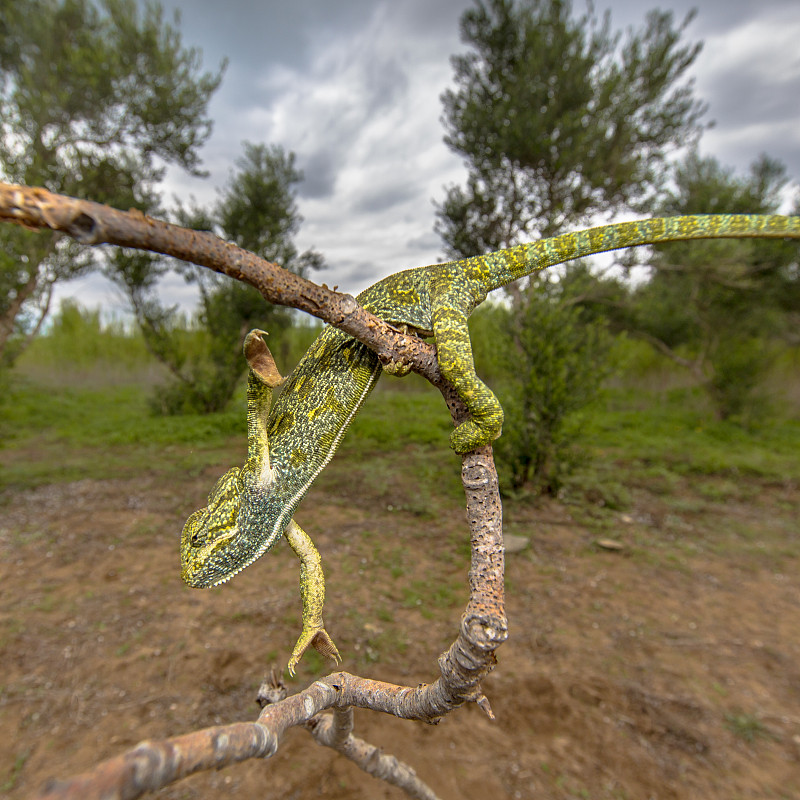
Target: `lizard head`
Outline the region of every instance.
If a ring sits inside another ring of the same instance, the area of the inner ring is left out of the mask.
[[[187,519],[182,532],[180,545],[181,561],[181,576],[184,582],[194,588],[209,588],[225,582],[255,561],[280,538],[283,526],[275,523],[275,499],[269,489],[261,484],[255,472],[247,465],[229,469],[218,481],[208,498],[207,506],[196,511]],[[247,532],[260,531],[273,530],[269,536],[251,536]]]
[[[244,339],[244,353],[251,371],[248,380],[248,434],[249,456],[243,468],[232,467],[219,479],[208,497],[207,506],[194,512],[185,523],[181,537],[181,574],[185,583],[196,588],[208,588],[228,580],[255,560],[273,544],[281,532],[267,536],[252,534],[256,530],[262,531],[268,521],[276,516],[270,510],[270,498],[273,475],[270,466],[267,442],[266,423],[271,397],[271,390],[283,382],[270,351],[263,339],[266,333],[257,329],[250,332]]]
[[[225,547],[237,533],[237,520],[241,502],[241,468],[235,467],[226,472],[218,481],[208,498],[207,506],[196,511],[190,516],[184,526],[181,537],[181,574],[185,583],[196,588],[206,588],[226,580],[242,568],[230,562],[232,549]]]

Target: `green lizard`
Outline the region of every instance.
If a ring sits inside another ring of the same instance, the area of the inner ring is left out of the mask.
[[[383,371],[374,351],[334,327],[326,327],[290,375],[270,412],[271,389],[283,382],[259,330],[249,333],[243,350],[250,366],[248,381],[248,457],[243,467],[230,469],[219,480],[208,498],[208,506],[193,513],[184,526],[181,541],[182,578],[192,587],[205,588],[225,582],[266,553],[283,534],[301,561],[302,631],[288,664],[291,673],[309,645],[338,660],[339,653],[323,624],[324,582],[319,555],[311,540],[292,519],[296,508],[317,476],[333,456],[345,432]],[[435,339],[440,370],[465,402],[471,417],[452,431],[450,446],[461,455],[494,440],[500,434],[504,415],[498,399],[475,373],[467,324],[468,316],[490,291],[555,264],[596,253],[643,244],[703,238],[800,238],[800,218],[771,215],[705,215],[654,219],[610,225],[567,234],[468,259],[408,270],[388,276],[358,295],[358,303],[379,317]],[[395,365],[386,369],[399,373],[408,370]]]

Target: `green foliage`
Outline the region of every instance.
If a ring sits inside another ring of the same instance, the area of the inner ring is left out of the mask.
[[[735,481],[744,476],[783,482],[800,480],[800,420],[771,418],[759,425],[745,428],[730,421],[710,420],[695,391],[685,389],[666,392],[648,392],[637,379],[627,389],[610,392],[605,408],[585,418],[583,434],[585,445],[593,452],[603,454],[602,462],[616,479],[634,487],[641,477],[658,472],[667,476],[665,491],[672,491],[668,476],[727,476]],[[621,460],[629,464],[629,473],[622,476],[616,464]]]
[[[609,358],[612,341],[605,324],[575,302],[574,287],[567,279],[557,283],[540,279],[532,285],[520,308],[513,311],[497,305],[491,311],[496,332],[487,331],[501,374],[498,391],[505,412],[504,435],[496,442],[496,450],[502,466],[508,471],[510,484],[515,490],[527,485],[539,492],[555,494],[582,457],[575,445],[580,436],[583,413],[599,397],[601,386],[611,370]]]
[[[697,137],[705,107],[694,96],[686,75],[701,47],[680,41],[692,15],[676,28],[670,12],[650,11],[643,28],[623,35],[612,32],[608,13],[600,21],[591,7],[585,16],[575,17],[569,0],[478,0],[461,18],[461,36],[470,51],[453,57],[456,88],[442,94],[447,145],[466,159],[469,173],[466,188],[451,186],[437,213],[437,229],[450,256],[465,257],[511,246],[539,234],[547,237],[602,213],[640,204],[660,185],[668,153]],[[627,291],[618,281],[600,281],[578,266],[559,284],[533,280],[526,295],[510,286],[515,312],[504,321],[497,339],[498,351],[508,353],[514,362],[504,365],[500,391],[506,414],[504,435],[496,447],[517,488],[532,482],[539,491],[555,492],[573,465],[581,411],[591,404],[608,372],[610,341],[600,303],[622,317]]]
[[[48,236],[39,237],[31,232],[4,222],[0,227],[0,373],[13,365],[38,332],[49,309],[52,293],[52,286],[37,282],[35,272],[37,265],[57,256],[53,253],[54,239]],[[72,265],[76,272],[80,272],[79,261]]]
[[[14,372],[0,397],[0,484],[20,487],[90,477],[124,477],[144,471],[166,475],[200,469],[207,463],[234,463],[245,456],[244,387],[238,389],[235,403],[225,412],[169,418],[147,414],[147,390],[133,370],[127,372],[128,383],[102,369],[91,387],[68,378],[78,369],[66,353],[56,392],[50,377],[27,367],[55,363],[47,350],[56,340],[44,335],[19,364],[27,377]],[[748,429],[727,421],[708,421],[696,392],[688,390],[654,391],[642,365],[637,363],[618,389],[606,390],[589,415],[578,412],[582,447],[592,459],[583,461],[571,475],[563,475],[562,497],[581,504],[600,502],[604,510],[626,504],[622,485],[631,490],[641,486],[670,495],[684,480],[741,493],[747,480],[785,483],[800,481],[800,419],[771,419]],[[385,503],[424,516],[440,509],[443,502],[457,506],[461,492],[456,459],[446,445],[451,422],[437,392],[402,390],[404,380],[383,380],[366,404],[346,436],[336,462],[342,458],[347,468],[324,470],[318,484],[323,491],[347,493],[354,483],[365,486]],[[100,334],[100,355],[114,351],[121,339],[110,332]],[[508,468],[501,463],[501,487],[512,489]],[[410,480],[398,484],[397,464]],[[514,432],[508,425],[497,446]],[[493,343],[481,339],[481,349]],[[639,351],[633,342],[624,346]],[[423,525],[417,535],[426,535]]]
[[[65,385],[55,392],[50,382],[22,381],[18,376],[13,378],[0,400],[0,449],[3,453],[0,469],[0,486],[22,487],[54,482],[113,476],[121,478],[144,471],[167,474],[197,469],[198,452],[210,452],[220,458],[219,451],[234,434],[242,442],[246,433],[244,416],[239,408],[237,412],[183,416],[179,426],[170,418],[154,417],[147,413],[146,388],[136,384],[98,385],[92,388]],[[10,455],[18,452],[29,454],[24,460]]]
[[[102,369],[114,364],[123,369],[142,365],[149,359],[141,337],[135,332],[127,331],[119,320],[103,324],[100,309],[86,309],[73,299],[64,299],[61,304],[58,313],[53,317],[46,334],[38,339],[33,346],[35,353],[30,353],[33,359],[50,369],[73,370],[77,368],[89,368],[99,365]]]
[[[132,0],[104,0],[99,4],[87,0],[3,0],[4,29],[0,57],[3,84],[2,151],[4,173],[13,180],[26,183],[38,182],[71,194],[117,203],[136,200],[140,188],[135,171],[138,165],[154,178],[161,173],[149,171],[156,157],[198,173],[198,147],[208,138],[212,122],[205,116],[207,102],[221,80],[221,74],[200,73],[200,51],[184,47],[177,29],[165,21],[160,5],[149,3],[143,8]],[[23,150],[15,137],[21,135],[29,146]]]
[[[372,395],[379,398],[377,402],[368,402],[359,413],[352,425],[360,448],[368,449],[395,448],[400,437],[407,445],[437,446],[446,440],[452,428],[450,417],[440,396],[432,390],[417,392],[402,392],[392,385],[407,378],[391,381],[387,378]],[[398,432],[396,425],[386,422],[395,419],[403,419],[402,433]],[[356,446],[354,441],[350,446]]]
[[[651,277],[633,295],[633,314],[628,321],[629,329],[647,337],[659,350],[687,368],[704,387],[719,418],[749,418],[764,413],[763,380],[769,370],[774,349],[770,340],[794,336],[794,316],[800,308],[800,279],[797,244],[791,242],[758,240],[723,240],[692,243],[675,243],[656,247],[649,262]],[[763,155],[752,164],[748,175],[740,176],[721,166],[715,158],[701,158],[693,151],[675,169],[675,189],[666,195],[657,213],[663,214],[712,213],[774,213],[781,203],[781,191],[786,182],[785,168],[778,162]]]
[[[190,264],[176,265],[186,280],[199,286],[200,308],[189,332],[177,310],[163,307],[157,297],[157,280],[171,265],[165,260],[143,253],[118,253],[113,260],[112,277],[124,286],[151,352],[170,370],[175,380],[155,393],[150,407],[163,414],[208,413],[225,408],[247,367],[240,348],[247,332],[255,326],[275,335],[291,326],[292,311],[266,303],[259,293],[250,286]],[[302,221],[296,207],[294,186],[303,176],[294,166],[294,155],[277,146],[244,144],[245,154],[237,163],[238,171],[232,175],[215,206],[208,208],[178,208],[180,224],[196,229],[210,229],[267,260],[276,261],[297,272],[323,266],[323,258],[313,250],[299,255],[292,239]]]
[[[269,261],[274,262],[299,274],[304,274],[310,269],[319,269],[324,265],[321,256],[313,250],[299,254],[291,238],[298,232],[302,218],[298,211],[293,187],[303,180],[303,174],[295,166],[295,155],[291,152],[287,153],[278,145],[260,145],[244,142],[244,156],[237,160],[238,171],[231,176],[224,193],[211,216],[229,240]]]
[[[154,353],[161,353],[175,368],[171,370],[176,379],[156,390],[151,398],[150,409],[163,414],[208,413],[226,408],[246,368],[241,346],[245,334],[254,327],[266,326],[273,334],[286,329],[292,323],[288,310],[269,306],[254,288],[229,279],[214,281],[214,288],[202,292],[196,327],[189,331],[173,325],[174,317],[159,326],[145,324],[146,337]]]
[[[469,175],[466,189],[452,185],[437,212],[437,229],[452,257],[470,256],[513,245],[538,233],[550,236],[600,213],[642,200],[656,185],[668,151],[691,141],[699,131],[698,120],[706,108],[693,98],[691,84],[683,79],[701,47],[679,42],[691,15],[676,30],[670,12],[650,11],[643,30],[629,33],[623,43],[620,34],[611,32],[609,15],[600,22],[592,11],[577,19],[568,0],[478,0],[461,17],[461,37],[471,51],[452,57],[457,88],[442,94],[447,145],[467,160]]]
[[[1,0],[0,9],[0,178],[13,182],[44,186],[51,190],[108,203],[124,208],[155,209],[159,203],[155,187],[164,172],[163,164],[176,164],[198,175],[199,149],[210,134],[211,123],[206,114],[207,103],[221,80],[221,74],[201,73],[199,51],[184,47],[176,28],[165,22],[161,8],[153,2],[144,6],[132,0]],[[11,365],[39,329],[47,313],[53,285],[98,267],[99,251],[80,250],[73,242],[48,233],[34,234],[5,225],[0,233],[0,364]]]
[[[762,389],[764,381],[774,361],[776,350],[772,343],[762,338],[729,335],[719,341],[713,354],[713,372],[708,382],[707,389],[720,418],[749,422],[754,417],[762,417],[769,412],[769,401]]]

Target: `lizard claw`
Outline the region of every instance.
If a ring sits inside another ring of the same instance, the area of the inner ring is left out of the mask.
[[[321,625],[308,628],[304,628],[294,648],[288,663],[288,670],[291,676],[294,677],[296,668],[303,654],[310,645],[325,657],[333,659],[337,664],[342,660],[337,648],[327,631]]]

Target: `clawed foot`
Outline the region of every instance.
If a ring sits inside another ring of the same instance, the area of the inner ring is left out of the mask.
[[[309,645],[314,647],[321,655],[332,658],[338,663],[340,659],[339,652],[329,635],[325,630],[322,616],[325,592],[324,580],[319,553],[310,538],[292,518],[284,531],[284,535],[293,550],[300,560],[301,564],[300,586],[303,609],[303,621],[301,634],[295,646],[288,664],[289,673],[294,676],[296,666]]]
[[[305,626],[294,648],[288,663],[288,672],[294,677],[296,668],[302,656],[310,645],[323,656],[334,660],[337,664],[341,661],[341,657],[335,644],[323,626]]]

